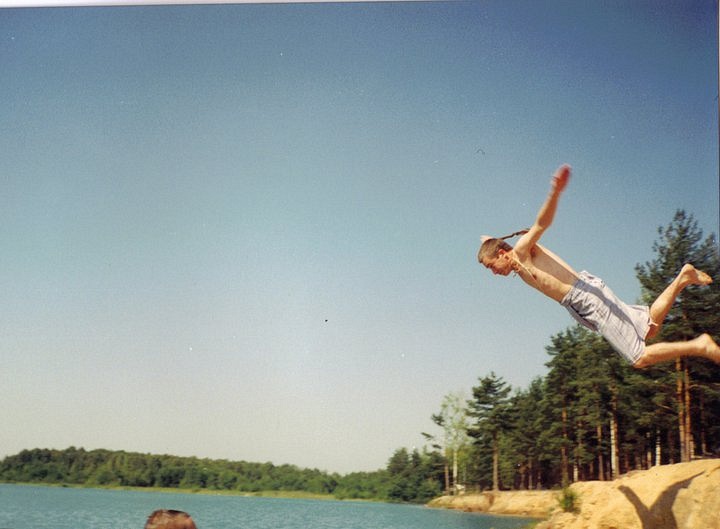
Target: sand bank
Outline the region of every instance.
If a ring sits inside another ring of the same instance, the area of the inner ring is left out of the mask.
[[[481,512],[491,514],[496,514],[533,517],[538,518],[547,518],[558,504],[559,491],[487,491],[479,494],[467,494],[456,496],[443,496],[433,500],[427,505],[430,507],[455,509],[470,512]]]
[[[570,487],[578,496],[576,513],[564,512],[559,506],[560,491],[540,491],[490,492],[453,497],[442,497],[432,501],[428,506],[458,509],[467,511],[537,517],[545,519],[535,529],[720,529],[720,459],[708,459],[672,465],[663,465],[644,471],[632,472],[613,481],[605,482],[596,481],[575,483]]]

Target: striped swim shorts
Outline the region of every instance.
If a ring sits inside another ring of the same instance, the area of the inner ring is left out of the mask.
[[[579,273],[579,278],[563,299],[561,303],[576,320],[584,326],[602,335],[618,353],[630,363],[635,364],[642,355],[645,347],[645,339],[651,324],[648,306],[629,305],[620,300],[605,284],[601,279],[584,271]]]

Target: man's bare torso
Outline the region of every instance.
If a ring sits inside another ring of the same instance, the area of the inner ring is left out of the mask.
[[[561,302],[578,278],[578,274],[565,262],[558,256],[543,246],[535,244],[526,256],[513,252],[513,259],[516,265],[512,268],[526,283],[556,301]]]

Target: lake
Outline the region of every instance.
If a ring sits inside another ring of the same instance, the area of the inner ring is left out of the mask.
[[[0,484],[0,529],[143,529],[147,517],[153,510],[161,508],[182,510],[191,514],[199,529],[519,529],[528,524],[527,518],[497,517],[414,506],[364,502],[264,498],[231,496],[52,487]]]

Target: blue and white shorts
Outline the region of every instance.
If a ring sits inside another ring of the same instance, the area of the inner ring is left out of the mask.
[[[579,274],[579,278],[563,299],[561,303],[576,320],[584,326],[602,335],[618,353],[630,363],[635,364],[643,354],[645,347],[645,339],[651,324],[648,306],[629,305],[620,300],[605,284],[601,279],[593,276],[584,270]]]

